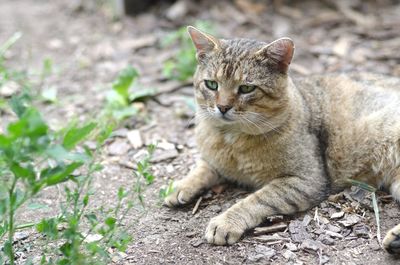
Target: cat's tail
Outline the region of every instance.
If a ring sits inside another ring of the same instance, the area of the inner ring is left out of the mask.
[[[388,232],[383,240],[383,246],[389,253],[393,254],[400,255],[400,224],[399,224],[393,228]],[[390,191],[395,200],[400,201],[400,179],[394,181],[391,185]]]

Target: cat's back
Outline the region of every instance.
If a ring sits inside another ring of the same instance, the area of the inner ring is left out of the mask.
[[[322,75],[303,78],[295,80],[295,84],[304,98],[307,104],[313,111],[322,112],[327,115],[327,119],[336,117],[347,117],[347,120],[358,120],[373,115],[381,115],[385,116],[400,113],[400,78],[370,73],[349,73],[351,74]]]
[[[400,138],[400,79],[398,78],[366,73],[317,76],[298,80],[296,86],[303,97],[304,101],[310,112],[312,125],[319,120],[320,129],[326,131],[327,153],[328,165],[331,175],[335,177],[351,177],[366,174],[366,180],[371,181],[371,175],[364,172],[374,160],[371,156],[398,142]]]

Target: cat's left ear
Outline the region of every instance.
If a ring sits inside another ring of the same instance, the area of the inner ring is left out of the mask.
[[[196,49],[198,59],[200,59],[205,55],[208,53],[213,52],[211,51],[216,50],[220,49],[220,41],[215,37],[211,35],[201,31],[192,26],[188,26],[187,29],[190,36]]]
[[[295,47],[293,42],[290,38],[284,37],[286,38],[281,38],[270,43],[265,46],[256,52],[256,56],[261,56],[262,58],[272,62],[273,65],[277,67],[277,70],[283,73],[287,73],[290,64],[293,57]]]

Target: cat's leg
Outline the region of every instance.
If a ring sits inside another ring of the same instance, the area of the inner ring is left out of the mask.
[[[216,171],[209,166],[208,163],[203,160],[199,160],[194,170],[191,171],[188,176],[179,181],[174,184],[174,192],[165,198],[164,203],[166,206],[171,207],[187,204],[191,201],[198,195],[205,190],[220,182],[221,182],[221,178]]]
[[[279,214],[290,215],[300,211],[304,211],[324,200],[327,196],[327,180],[322,177],[303,177],[291,176],[279,178],[273,180],[262,188],[234,205],[219,216],[212,218],[206,230],[205,236],[207,241],[212,244],[221,245],[232,244],[239,240],[243,233],[248,229],[255,227],[264,221],[266,217]]]
[[[400,254],[400,224],[398,224],[398,225],[391,229],[386,235],[382,242],[383,246],[389,253],[394,254]],[[393,182],[390,189],[392,196],[398,201],[400,201],[400,179]]]

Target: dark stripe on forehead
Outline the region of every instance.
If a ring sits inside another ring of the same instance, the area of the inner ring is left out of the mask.
[[[237,67],[234,66],[234,62],[230,62],[232,63],[228,63],[224,65],[224,73],[225,77],[229,77],[227,78],[231,77],[234,71],[234,69],[235,71]]]

